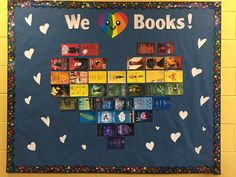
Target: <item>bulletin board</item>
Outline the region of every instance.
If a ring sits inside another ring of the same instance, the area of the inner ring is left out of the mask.
[[[64,2],[22,1],[9,1],[9,31],[8,35],[9,49],[8,74],[8,122],[7,171],[21,173],[173,173],[207,173],[220,174],[220,42],[221,6],[220,2],[174,2]]]

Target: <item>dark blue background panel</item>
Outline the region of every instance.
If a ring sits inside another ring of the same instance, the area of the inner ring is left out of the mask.
[[[90,9],[40,8],[24,8],[16,7],[15,12],[15,91],[15,122],[14,165],[65,166],[69,165],[90,166],[128,166],[133,167],[137,166],[176,167],[205,166],[213,166],[213,95],[214,41],[214,9],[193,8],[189,9],[112,9]],[[107,70],[126,70],[126,63],[127,57],[136,56],[136,42],[174,42],[175,48],[175,55],[183,57],[184,91],[183,96],[172,96],[171,110],[159,110],[154,112],[154,122],[146,123],[135,123],[135,136],[125,137],[125,149],[119,150],[108,150],[105,137],[97,137],[97,124],[83,124],[79,122],[79,111],[73,111],[63,112],[59,110],[59,99],[51,97],[50,84],[50,57],[60,57],[60,43],[98,43],[100,47],[99,57],[107,57]],[[185,17],[187,26],[187,16],[190,12],[193,16],[191,28],[171,30],[146,29],[134,30],[134,14],[142,14],[147,18],[165,18],[167,14],[175,18]],[[125,30],[115,38],[111,38],[99,28],[97,20],[101,12],[124,12],[128,18],[128,24]],[[82,18],[87,18],[91,21],[89,30],[69,30],[64,17],[65,14],[76,14],[80,13]],[[31,48],[35,49],[32,58],[28,59],[24,56],[24,52]],[[39,27],[47,22],[50,26],[46,34],[40,32]],[[202,73],[193,78],[191,71],[193,67],[202,69]],[[182,133],[177,142],[171,141],[171,133]],[[32,142],[36,142],[36,151],[29,151],[26,146]],[[41,72],[41,85],[36,84],[33,77]],[[50,116],[50,127],[46,126],[40,118]],[[30,26],[26,23],[24,18],[32,13],[32,25]],[[180,119],[179,111],[188,111],[187,119]],[[201,107],[200,102],[200,96],[209,97],[208,101]],[[152,151],[146,149],[146,142],[155,142]],[[208,39],[199,50],[198,46],[198,39]],[[64,144],[59,141],[59,137],[66,134],[67,138]],[[24,103],[24,98],[32,96],[30,105]],[[199,154],[195,151],[200,145],[202,148]],[[86,144],[86,151],[81,147]]]

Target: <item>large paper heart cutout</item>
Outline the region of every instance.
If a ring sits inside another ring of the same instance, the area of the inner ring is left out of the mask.
[[[98,24],[102,31],[109,35],[109,36],[113,38],[120,34],[120,33],[124,31],[128,23],[128,19],[126,15],[125,14],[121,12],[117,12],[113,14],[112,14],[108,12],[104,12],[100,14],[98,18]]]
[[[47,23],[45,24],[40,26],[39,29],[43,34],[46,34],[48,30],[49,26],[49,24]]]
[[[201,106],[206,103],[209,99],[211,97],[207,97],[201,96],[200,99],[200,106]]]
[[[188,112],[186,111],[181,111],[180,110],[179,115],[181,118],[182,119],[184,120],[184,118],[185,120],[188,115]]]
[[[202,149],[202,146],[197,146],[199,147],[195,147],[195,151],[197,154],[201,154],[200,153]]]
[[[28,96],[30,97],[27,97],[24,99],[26,104],[30,105],[30,104],[32,97],[33,96]]]
[[[83,150],[86,150],[87,149],[87,145],[86,144],[82,144],[81,146]]]
[[[36,143],[35,142],[31,142],[31,143],[27,145],[27,149],[31,151],[36,151]]]
[[[207,39],[205,38],[203,39],[199,38],[198,41],[198,48],[200,49],[207,41]]]
[[[64,135],[60,137],[59,138],[60,142],[64,144],[67,137],[66,133],[65,135]]]
[[[146,148],[151,151],[153,150],[154,146],[155,145],[153,141],[149,142],[146,143]]]
[[[193,67],[191,71],[192,73],[193,78],[194,77],[202,73],[202,69],[198,68],[200,69],[194,67],[194,69]]]
[[[33,76],[33,78],[38,85],[40,85],[41,79],[41,73],[39,73],[35,76]]]
[[[31,59],[34,53],[34,49],[32,48],[30,49],[25,51],[24,54],[26,58]]]
[[[172,140],[172,141],[176,143],[176,141],[180,138],[181,134],[180,132],[175,132],[177,133],[172,133],[170,136]]]
[[[31,26],[32,22],[32,14],[29,14],[28,17],[25,17],[25,20],[28,25]]]
[[[50,124],[50,117],[48,116],[46,117],[41,117],[41,119],[49,128]]]

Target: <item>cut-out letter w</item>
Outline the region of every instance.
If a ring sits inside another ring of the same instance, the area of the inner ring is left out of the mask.
[[[80,14],[77,14],[77,19],[76,17],[73,13],[72,15],[68,16],[70,15],[65,15],[65,19],[67,23],[69,29],[79,29],[81,16]]]

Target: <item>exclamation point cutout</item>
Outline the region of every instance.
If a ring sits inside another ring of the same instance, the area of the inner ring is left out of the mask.
[[[192,27],[192,14],[190,12],[188,15],[188,28],[191,29]]]

